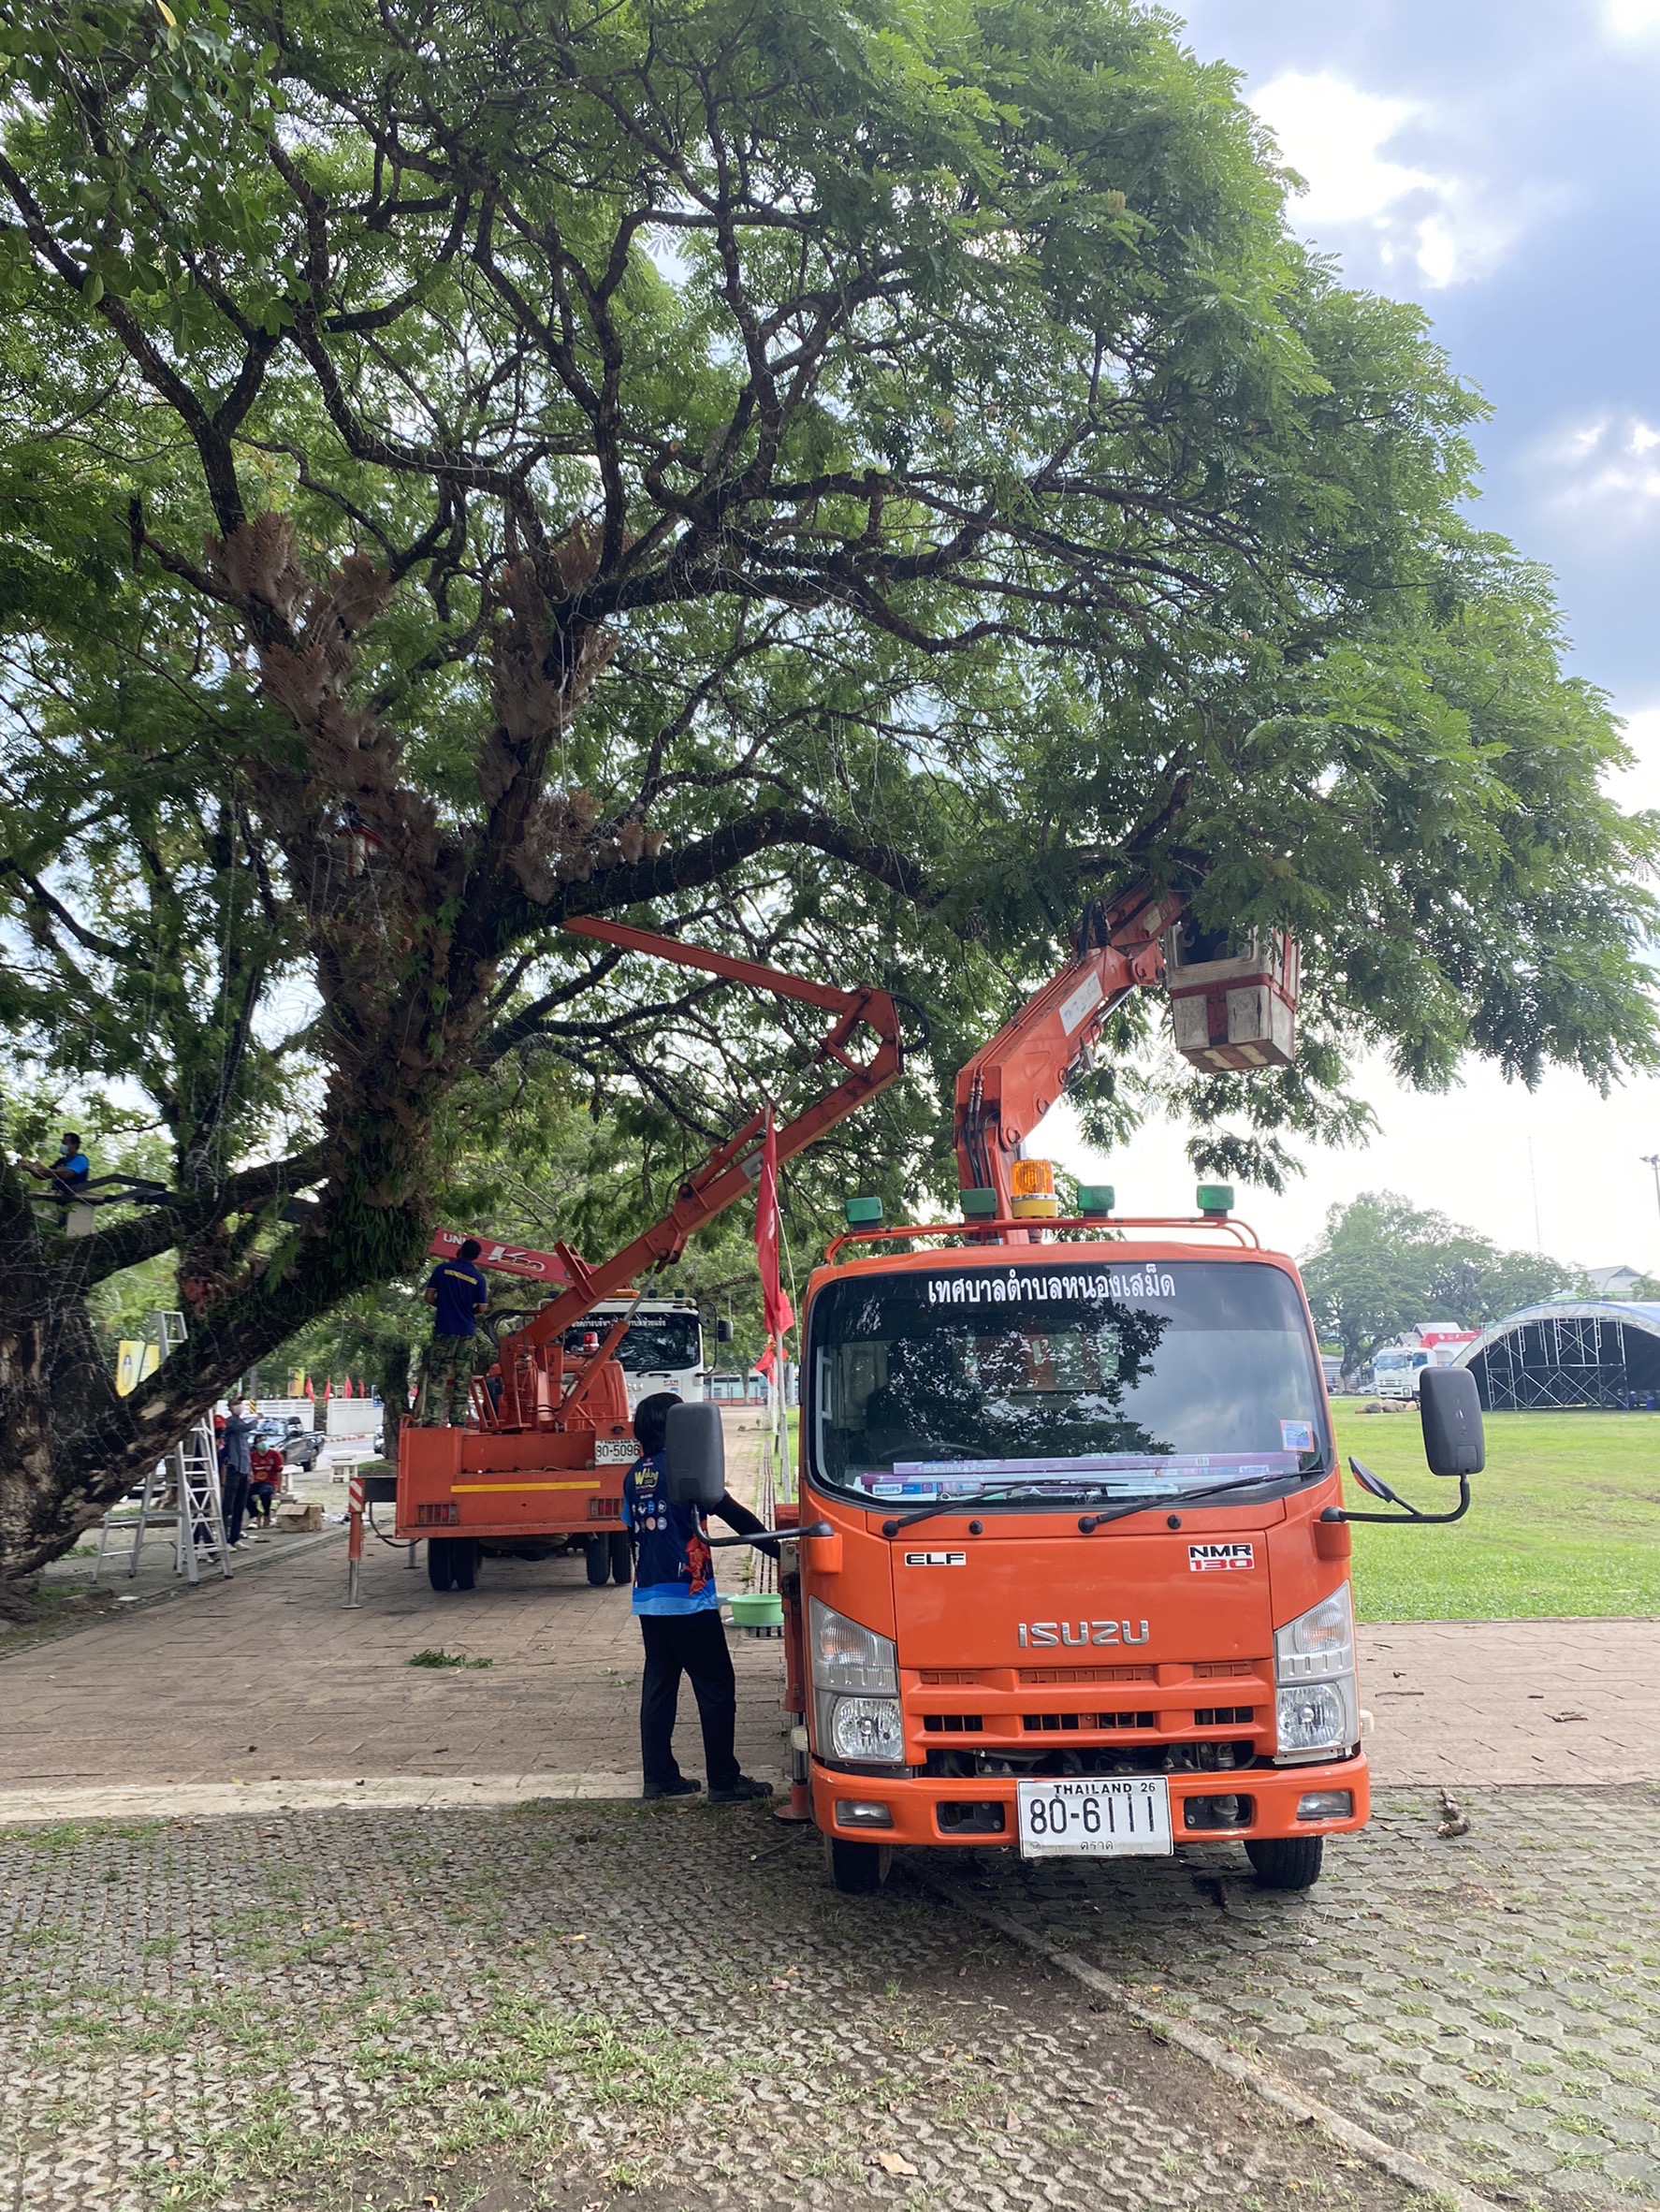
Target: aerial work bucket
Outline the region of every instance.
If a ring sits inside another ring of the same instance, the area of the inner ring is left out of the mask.
[[[1172,1007],[1175,1047],[1191,1064],[1208,1071],[1238,1070],[1289,1065],[1294,1055],[1300,959],[1296,942],[1288,930],[1262,930],[1236,939],[1224,932],[1204,933],[1189,921],[1170,931],[1166,942],[1166,978]]]

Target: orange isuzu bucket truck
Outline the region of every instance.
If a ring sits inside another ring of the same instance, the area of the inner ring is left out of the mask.
[[[369,1502],[396,1501],[395,1536],[428,1543],[429,1579],[436,1590],[473,1589],[482,1558],[491,1552],[535,1559],[575,1545],[587,1551],[590,1580],[629,1579],[629,1553],[621,1521],[622,1477],[636,1456],[625,1377],[615,1358],[629,1328],[630,1305],[595,1334],[591,1348],[571,1347],[570,1332],[597,1305],[626,1294],[639,1278],[676,1263],[692,1235],[753,1188],[760,1171],[767,1113],[762,1109],[681,1184],[667,1213],[623,1249],[593,1267],[562,1242],[549,1255],[487,1241],[482,1263],[555,1288],[554,1296],[497,1342],[497,1372],[473,1378],[470,1420],[465,1427],[401,1425],[397,1477],[366,1478]],[[778,1157],[790,1158],[894,1081],[902,1064],[901,1036],[894,1000],[882,990],[836,988],[624,924],[585,917],[564,924],[573,932],[817,1007],[835,1018],[812,1058],[842,1071],[833,1088],[776,1131]],[[851,1047],[861,1028],[874,1033],[875,1047],[861,1060]],[[434,1240],[434,1250],[455,1248],[446,1231]]]
[[[1349,1583],[1350,1519],[1459,1519],[1483,1460],[1479,1406],[1467,1374],[1426,1372],[1421,1414],[1429,1466],[1461,1481],[1453,1512],[1420,1515],[1353,1462],[1359,1483],[1396,1513],[1345,1512],[1318,1346],[1296,1268],[1233,1218],[1231,1191],[1201,1186],[1195,1217],[1124,1218],[1108,1188],[1083,1189],[1077,1216],[1060,1217],[1048,1163],[1021,1157],[1024,1142],[1124,996],[1166,977],[1176,1005],[1178,1048],[1205,1068],[1283,1065],[1291,1050],[1297,957],[1283,936],[1229,946],[1184,928],[1181,900],[1142,887],[1087,918],[1073,959],[961,1073],[954,1108],[963,1213],[954,1222],[881,1228],[880,1202],[861,1200],[810,1282],[803,1324],[799,1540],[784,1586],[799,1815],[811,1807],[838,1888],[875,1889],[896,1845],[1007,1845],[1027,1855],[1169,1855],[1179,1844],[1241,1841],[1266,1885],[1303,1889],[1318,1878],[1326,1835],[1361,1827],[1369,1813]],[[722,1486],[717,1409],[687,1404],[671,1413],[666,1453],[670,1496],[712,1503]]]

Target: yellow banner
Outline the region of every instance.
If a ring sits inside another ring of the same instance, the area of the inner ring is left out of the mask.
[[[128,1395],[139,1382],[154,1373],[159,1363],[159,1348],[154,1343],[137,1340],[121,1340],[118,1346],[118,1358],[115,1388],[119,1395]]]

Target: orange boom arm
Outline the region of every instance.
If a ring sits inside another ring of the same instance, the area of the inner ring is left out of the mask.
[[[1105,906],[1090,908],[1079,931],[1072,960],[968,1062],[957,1077],[954,1133],[962,1188],[992,1191],[996,1196],[995,1218],[1008,1219],[1012,1206],[1010,1166],[1036,1125],[1059,1098],[1110,1014],[1133,990],[1158,982],[1165,966],[1161,938],[1181,920],[1187,903],[1177,892],[1157,893],[1144,881]]]
[[[767,967],[609,921],[583,917],[562,924],[573,932],[809,1004],[836,1017],[811,1056],[814,1063],[833,1063],[846,1071],[834,1088],[776,1131],[780,1162],[799,1152],[891,1084],[902,1070],[903,1046],[896,1011],[889,993],[870,988],[847,991],[792,976]],[[562,1242],[554,1247],[569,1276],[569,1285],[519,1331],[502,1338],[499,1347],[503,1388],[500,1417],[502,1427],[531,1419],[533,1354],[590,1311],[642,1276],[677,1261],[692,1235],[756,1186],[765,1126],[765,1109],[756,1112],[682,1184],[667,1212],[624,1248],[592,1268]],[[856,1030],[873,1031],[877,1048],[862,1061],[849,1048]]]

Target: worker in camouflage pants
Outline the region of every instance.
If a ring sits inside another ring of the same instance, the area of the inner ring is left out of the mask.
[[[424,1302],[434,1308],[434,1328],[424,1358],[420,1412],[422,1425],[463,1426],[469,1415],[472,1378],[476,1370],[478,1343],[476,1317],[488,1304],[487,1281],[473,1263],[481,1248],[476,1240],[469,1238],[461,1244],[454,1260],[442,1260],[430,1276],[423,1291]]]

